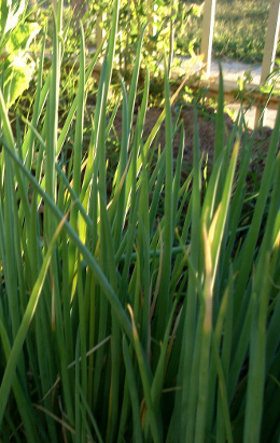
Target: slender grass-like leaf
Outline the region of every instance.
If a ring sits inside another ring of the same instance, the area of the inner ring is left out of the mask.
[[[123,341],[124,361],[126,366],[130,397],[133,416],[133,432],[135,441],[143,442],[143,438],[141,424],[141,419],[140,415],[139,404],[140,404],[137,390],[137,386],[134,373],[131,357],[129,353],[128,345],[124,336]]]
[[[16,149],[15,143],[10,122],[8,116],[8,111],[5,104],[1,88],[0,90],[0,112],[1,122],[3,126],[3,133],[6,140],[10,147],[15,151]],[[30,211],[27,194],[27,189],[21,175],[16,168],[17,177],[19,184],[19,190],[21,199],[24,209],[27,219]]]
[[[75,132],[73,152],[73,175],[72,186],[73,190],[77,196],[80,194],[81,180],[81,164],[82,156],[83,134],[84,121],[85,93],[85,51],[84,44],[85,46],[83,27],[81,27],[80,48],[79,85],[77,97],[78,97],[77,110],[77,118],[75,128]],[[71,211],[70,216],[70,224],[79,234],[80,238],[84,241],[85,233],[85,227],[82,220],[78,216],[78,207],[74,206]],[[77,267],[75,266],[77,258],[75,252],[75,246],[71,244],[69,252],[69,277],[72,279]]]
[[[31,407],[31,403],[27,404],[25,394],[24,392],[17,374],[14,373],[12,384],[14,395],[19,406],[19,411],[21,415],[25,428],[27,438],[28,438],[35,442],[39,442],[40,441],[37,436],[36,423],[35,416],[32,412]],[[11,351],[11,347],[3,319],[2,317],[0,323],[0,329],[1,343],[4,349],[5,355],[8,361]],[[5,413],[6,406],[4,405],[2,413]],[[4,397],[3,399],[4,403],[5,401]]]
[[[202,321],[201,342],[198,337],[195,344],[200,346],[201,357],[200,355],[198,382],[197,403],[195,430],[195,442],[204,442],[206,417],[207,411],[207,403],[209,380],[209,366],[210,344],[212,331],[213,289],[213,266],[211,254],[211,241],[206,230],[206,226],[204,223],[202,227],[203,231],[203,239],[205,259],[205,278],[203,291],[204,299],[204,305],[200,309],[200,314],[203,318]],[[199,329],[200,325],[198,319],[198,325],[197,338],[200,333]],[[189,438],[190,434],[187,434],[187,439]]]
[[[214,153],[214,163],[216,162],[224,148],[224,96],[223,79],[223,75],[221,65],[219,67],[219,80],[218,103],[218,110],[216,124],[215,142]]]
[[[78,96],[76,96],[72,104],[68,114],[65,122],[58,138],[57,147],[57,155],[59,155],[65,143],[69,129],[71,124],[78,105]],[[85,75],[85,83],[87,84],[89,80],[95,65],[102,49],[102,43],[101,45],[97,50],[94,55],[89,65],[89,66]]]
[[[143,385],[145,400],[147,408],[149,412],[149,418],[150,426],[152,437],[154,442],[159,442],[163,440],[161,434],[162,430],[159,427],[158,418],[154,409],[151,394],[151,384],[152,376],[142,351],[134,319],[132,308],[129,305],[128,307],[131,316],[133,328],[133,333],[135,349],[137,356],[139,367]],[[147,438],[147,435],[144,437]]]
[[[103,272],[90,252],[80,240],[76,233],[66,220],[63,228],[66,229],[69,236],[74,242],[90,268],[92,269],[95,274],[96,278],[113,307],[116,310],[117,316],[122,326],[129,337],[131,337],[132,332],[131,328],[131,324],[122,306]],[[44,201],[51,209],[53,214],[59,221],[63,219],[63,215],[53,202],[49,195],[44,192],[33,176],[24,166],[21,161],[13,151],[5,143],[4,145],[5,149],[13,159],[32,184],[38,193],[43,197]]]
[[[49,89],[49,81],[48,83],[49,75],[42,89],[43,79],[43,65],[45,48],[46,36],[45,32],[41,51],[39,68],[38,71],[38,76],[37,85],[33,110],[32,120],[31,124],[35,127],[39,120],[40,115]],[[22,153],[24,160],[26,156],[26,164],[29,169],[32,163],[33,157],[33,152],[34,134],[30,127],[23,141],[22,148]]]
[[[217,220],[215,220],[215,215],[209,233],[211,237],[212,245],[211,251],[213,264],[213,277],[215,280],[215,275],[217,270],[219,255],[227,217],[228,215],[233,181],[237,158],[239,146],[239,142],[237,142],[234,147],[231,160],[224,185],[221,203],[217,210]]]
[[[256,203],[253,217],[251,225],[240,255],[240,262],[242,258],[240,265],[240,274],[238,278],[238,283],[236,289],[236,293],[239,294],[238,299],[239,299],[244,291],[247,281],[248,276],[250,272],[250,268],[254,254],[256,244],[265,206],[271,186],[271,173],[275,159],[275,155],[279,139],[280,125],[280,112],[278,111],[277,117],[271,139],[266,159],[265,168],[263,172],[260,190]],[[241,308],[241,300],[239,300],[237,307]],[[240,308],[238,312],[242,312]],[[236,325],[240,325],[238,321]]]
[[[260,436],[260,426],[263,407],[263,395],[265,379],[266,336],[265,332],[267,320],[267,310],[269,299],[271,283],[269,276],[271,264],[269,257],[269,252],[273,244],[271,236],[276,216],[279,211],[280,191],[279,193],[280,175],[280,157],[278,153],[276,165],[276,174],[273,192],[272,193],[267,222],[267,226],[260,250],[258,262],[252,290],[254,299],[250,346],[250,361],[248,379],[247,398],[244,435],[245,440],[251,442],[258,440]]]
[[[39,275],[30,297],[27,307],[15,338],[13,346],[10,353],[2,380],[0,390],[1,405],[0,406],[0,423],[2,420],[15,371],[26,336],[28,329],[35,312],[50,263],[53,251],[57,238],[63,227],[66,217],[66,216],[61,221],[56,230],[53,238],[48,249]]]
[[[163,250],[162,277],[159,290],[160,292],[161,303],[158,315],[160,319],[157,326],[157,338],[163,337],[163,328],[165,329],[167,321],[167,315],[170,308],[170,299],[169,291],[171,267],[171,254],[173,231],[173,218],[172,214],[173,204],[173,194],[172,190],[173,172],[172,134],[171,108],[170,105],[170,97],[167,67],[165,67],[165,144],[165,180],[164,215],[164,223],[163,242],[164,246]]]
[[[250,171],[251,155],[259,141],[257,131],[247,132],[242,111],[231,132],[225,129],[222,72],[220,78],[216,131],[213,165],[205,162],[201,154],[197,113],[194,109],[193,163],[185,166],[184,105],[173,122],[171,108],[185,84],[187,76],[171,97],[167,69],[164,80],[165,106],[152,128],[147,120],[150,94],[150,72],[146,69],[144,86],[140,77],[142,47],[147,37],[139,17],[137,42],[130,84],[116,81],[113,72],[119,44],[118,25],[122,30],[123,10],[118,0],[107,11],[112,31],[105,38],[106,48],[97,91],[90,90],[91,76],[101,48],[86,61],[88,25],[95,17],[87,17],[80,33],[70,28],[70,21],[59,0],[51,27],[53,40],[51,66],[45,66],[45,44],[51,41],[46,32],[41,50],[35,97],[30,109],[22,111],[20,100],[16,109],[21,114],[13,119],[13,107],[8,113],[0,91],[1,146],[0,197],[0,343],[1,376],[0,433],[3,440],[53,441],[154,441],[181,442],[278,440],[279,430],[279,333],[280,310],[279,291],[279,243],[280,217],[279,154],[275,161],[280,128],[279,112],[260,184]],[[80,52],[74,63],[80,66],[78,76],[68,62],[70,39],[80,39]],[[177,158],[173,158],[173,144],[181,135]],[[165,143],[161,139],[160,128],[165,119]],[[86,98],[95,106],[87,108]],[[120,105],[122,127],[119,135]]]
[[[194,351],[194,340],[196,327],[197,309],[196,283],[193,276],[189,275],[188,290],[187,295],[189,299],[187,306],[185,321],[185,328],[183,342],[183,352],[181,356],[183,366],[181,370],[182,396],[182,411],[188,419],[188,422],[181,422],[181,437],[185,439],[187,433],[192,436],[192,428],[195,424],[195,418],[190,407],[191,397],[195,398],[198,387],[197,383],[191,383],[192,366],[196,374],[198,374],[196,367],[196,360],[191,358]],[[196,110],[194,110],[194,130],[193,159],[194,157],[193,170],[192,211],[192,216],[191,245],[190,260],[194,269],[197,270],[198,264],[200,245],[200,228],[197,222],[200,218],[200,196],[201,182],[199,158],[199,144],[197,120]]]

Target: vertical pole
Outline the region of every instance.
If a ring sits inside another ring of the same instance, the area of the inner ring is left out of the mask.
[[[205,0],[204,8],[203,23],[202,37],[201,48],[201,53],[203,56],[203,60],[206,65],[206,76],[209,77],[211,69],[211,58],[212,48],[213,36],[214,26],[215,14],[216,0]]]
[[[261,84],[266,81],[267,78],[272,71],[274,66],[275,59],[278,39],[279,34],[280,14],[280,0],[271,0],[267,28],[266,37],[262,67],[260,83]],[[260,116],[260,109],[256,107],[255,125],[256,125]],[[265,124],[266,109],[263,115],[262,123]]]
[[[276,52],[279,33],[280,13],[280,0],[271,0],[268,21],[266,37],[262,67],[261,79],[261,83],[263,83],[272,71],[274,66]]]

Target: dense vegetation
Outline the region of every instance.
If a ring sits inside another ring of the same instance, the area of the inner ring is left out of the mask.
[[[213,41],[213,56],[220,59],[227,57],[231,59],[254,64],[262,62],[265,42],[270,1],[268,0],[247,0],[243,1],[237,0],[217,0],[216,4],[215,23]],[[184,53],[187,53],[188,43],[193,40],[195,51],[199,52],[201,37],[201,28],[203,15],[199,13],[199,16],[191,15],[188,21],[178,30],[179,46]],[[278,42],[278,47],[277,54],[280,54],[280,45]],[[195,2],[199,5],[204,3],[199,0]],[[192,2],[187,1],[183,3],[187,5]]]
[[[98,88],[92,77],[100,52],[86,55],[84,28],[74,30],[71,38],[80,43],[79,54],[74,62],[67,51],[73,28],[60,0],[53,20],[40,43],[40,54],[37,59],[37,34],[33,35],[35,66],[28,92],[23,94],[21,83],[6,75],[2,65],[2,84],[0,92],[0,274],[0,441],[40,442],[85,441],[206,442],[277,442],[280,434],[280,337],[278,332],[280,319],[280,156],[278,146],[280,131],[280,112],[277,118],[265,159],[265,166],[257,176],[250,168],[252,149],[256,142],[256,131],[247,132],[242,113],[230,133],[225,130],[222,75],[220,85],[213,164],[203,157],[199,139],[195,105],[194,117],[193,162],[186,171],[183,157],[185,136],[178,111],[174,121],[172,111],[178,94],[170,94],[167,59],[165,63],[162,114],[146,138],[143,134],[150,93],[150,70],[144,70],[144,79],[139,80],[141,60],[147,41],[146,28],[141,28],[133,55],[134,63],[126,84],[121,77],[112,77],[118,38],[119,0],[114,0]],[[25,14],[7,6],[1,5],[2,52],[25,20]],[[114,124],[119,109],[122,114],[122,133],[118,138]],[[165,145],[159,145],[157,135],[165,121]],[[179,153],[174,157],[173,140],[180,133]],[[16,17],[13,28],[6,25],[12,16]],[[52,61],[45,55],[47,46]],[[23,59],[27,67],[31,60]]]

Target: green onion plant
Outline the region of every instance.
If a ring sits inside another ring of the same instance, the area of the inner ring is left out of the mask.
[[[54,20],[52,63],[48,73],[44,75],[44,43],[41,51],[36,93],[30,120],[22,119],[20,132],[10,119],[7,105],[0,90],[0,274],[0,441],[40,442],[134,441],[139,442],[278,442],[280,431],[280,278],[280,156],[278,149],[280,130],[279,112],[266,157],[266,163],[259,186],[252,198],[254,210],[245,216],[249,195],[248,172],[255,135],[244,134],[242,113],[228,136],[224,132],[222,75],[221,80],[214,160],[206,179],[202,172],[202,157],[196,113],[194,108],[193,163],[188,177],[182,181],[184,133],[180,119],[173,123],[171,109],[174,99],[170,94],[167,66],[164,87],[165,106],[147,140],[143,135],[149,92],[149,75],[147,71],[140,104],[136,102],[144,28],[139,39],[130,85],[119,78],[121,97],[113,113],[108,112],[118,25],[119,1],[115,0],[110,34],[107,40],[94,111],[90,125],[90,141],[85,140],[86,90],[99,53],[88,61],[86,57],[83,28],[80,32],[79,79],[75,96],[64,121],[59,118],[63,53],[63,2],[59,0]],[[122,131],[116,163],[110,170],[110,134],[119,105],[122,113]],[[165,146],[157,146],[157,134],[165,120]],[[181,135],[178,156],[173,155],[173,137],[179,131]]]

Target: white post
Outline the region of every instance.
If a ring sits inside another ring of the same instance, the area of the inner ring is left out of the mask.
[[[279,34],[280,12],[280,0],[271,0],[268,20],[264,52],[260,82],[261,85],[267,78],[272,71],[274,66],[275,59],[278,39]],[[257,125],[260,115],[260,108],[256,107],[255,126]],[[263,114],[262,120],[262,124],[265,125],[266,115],[266,109]]]
[[[266,79],[273,69],[274,65],[276,52],[279,33],[280,7],[280,0],[271,0],[268,21],[266,37],[262,67],[261,79],[261,83],[265,82]]]
[[[206,65],[206,76],[209,77],[211,69],[211,60],[212,46],[214,26],[215,14],[216,0],[205,0],[204,8],[203,23],[202,37],[201,48],[201,53],[203,56],[203,60]]]

